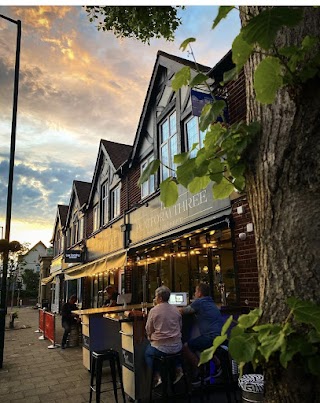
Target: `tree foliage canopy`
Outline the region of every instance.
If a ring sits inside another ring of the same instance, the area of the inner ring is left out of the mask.
[[[97,30],[112,31],[118,37],[134,38],[149,44],[152,38],[163,38],[170,41],[174,40],[174,33],[181,23],[180,18],[176,15],[179,7],[163,6],[130,6],[126,7],[122,6],[86,6],[85,9],[88,14],[90,22],[98,22]]]

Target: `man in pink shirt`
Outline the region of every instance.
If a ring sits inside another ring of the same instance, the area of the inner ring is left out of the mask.
[[[162,356],[179,353],[182,348],[181,334],[182,324],[182,319],[179,310],[174,306],[168,303],[170,295],[170,289],[164,285],[155,290],[155,299],[156,305],[149,313],[146,325],[146,332],[150,343],[147,347],[145,353],[145,359],[148,367],[153,368],[153,356]],[[176,376],[174,384],[178,382],[182,378],[183,374],[181,362],[176,362]],[[162,382],[160,373],[158,368],[155,368],[155,378],[154,380],[155,386],[159,386]]]

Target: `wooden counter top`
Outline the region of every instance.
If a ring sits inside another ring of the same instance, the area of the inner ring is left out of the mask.
[[[134,305],[129,305],[125,308],[122,306],[109,307],[93,308],[81,310],[77,310],[73,311],[72,312],[78,315],[95,315],[100,314],[100,315],[108,313],[116,313],[133,310],[141,310],[142,308],[141,304],[132,304]],[[147,303],[145,307],[149,308],[153,307],[153,303]]]

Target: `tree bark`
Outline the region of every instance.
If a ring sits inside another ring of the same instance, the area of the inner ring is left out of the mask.
[[[258,54],[254,54],[245,66],[247,101],[247,122],[257,121],[261,123],[262,131],[257,141],[248,154],[249,168],[247,174],[247,188],[248,198],[253,217],[257,248],[260,295],[260,305],[263,310],[263,321],[280,322],[289,314],[285,299],[291,296],[320,303],[320,222],[319,218],[320,204],[320,82],[319,75],[300,87],[280,89],[273,105],[261,105],[256,101],[253,86],[253,74],[262,56]],[[266,390],[265,402],[316,402],[320,395],[319,381],[310,376],[307,377],[293,361],[286,372],[278,361],[269,363],[265,369]],[[310,7],[304,7],[304,20],[296,29],[282,29],[277,38],[277,44],[288,46],[299,43],[307,34],[320,38],[320,10]],[[255,14],[261,12],[261,7],[240,7],[241,24],[246,24],[247,13]]]

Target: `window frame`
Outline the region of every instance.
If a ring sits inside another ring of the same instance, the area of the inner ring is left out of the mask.
[[[174,169],[175,165],[173,161],[174,155],[178,153],[178,134],[177,115],[176,110],[174,110],[166,116],[159,124],[159,144],[160,142],[159,152],[161,161],[165,163],[169,168]],[[160,170],[160,176],[161,182],[171,176],[171,171],[163,165],[161,165]],[[163,129],[165,125],[168,125],[168,136],[163,142],[163,133],[164,133]],[[176,131],[172,132],[171,119],[175,114],[175,130]],[[162,150],[166,148],[167,150],[167,161],[163,157],[164,154]],[[175,150],[172,150],[172,146],[171,141],[175,138]]]
[[[117,186],[113,188],[110,192],[110,220],[112,220],[120,216],[121,204],[121,184],[118,184]]]
[[[108,223],[109,221],[109,215],[110,211],[109,206],[109,183],[107,179],[101,186],[100,201],[100,226],[102,227]]]
[[[193,150],[190,154],[191,159],[192,158],[196,157],[196,155],[199,149],[203,147],[203,144],[206,133],[201,131],[199,125],[199,117],[197,116],[191,116],[190,118],[186,120],[185,125],[186,146],[186,151],[190,151],[191,148],[194,143],[198,143],[198,149],[197,148]],[[197,123],[196,122],[197,132],[197,141],[196,141],[191,144],[189,144],[189,140],[188,125],[193,119],[195,119]],[[201,139],[201,133],[203,133],[203,137]]]
[[[149,176],[148,180],[144,182],[141,186],[141,199],[144,199],[154,193],[156,189],[156,173],[154,174]],[[152,155],[148,157],[141,163],[140,168],[140,175],[142,174],[144,170],[154,159],[154,155]],[[144,195],[144,189],[148,190],[147,191]]]

